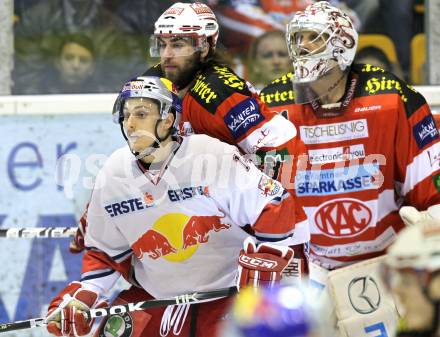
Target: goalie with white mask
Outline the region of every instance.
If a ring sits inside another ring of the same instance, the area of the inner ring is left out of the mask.
[[[295,78],[292,82],[295,96],[295,103],[309,103],[321,99],[325,102],[330,100],[344,89],[350,67],[354,59],[357,45],[358,35],[348,15],[333,6],[326,6],[324,2],[320,2],[313,7],[308,7],[306,11],[297,13],[287,26],[286,37],[289,55],[293,62]]]
[[[372,64],[353,64],[357,46],[358,34],[346,13],[324,1],[320,1],[295,14],[286,29],[286,39],[294,70],[271,82],[259,95],[274,111],[285,116],[298,127],[301,140],[305,143],[310,161],[296,176],[296,194],[303,200],[310,225],[311,234],[310,249],[310,278],[323,289],[326,285],[335,307],[338,323],[344,335],[365,336],[375,334],[367,329],[383,328],[390,336],[395,327],[396,316],[385,287],[377,279],[380,260],[401,229],[409,222],[416,222],[434,214],[430,207],[440,204],[440,136],[429,106],[423,96],[412,87],[391,73]],[[354,290],[352,283],[370,280],[369,275],[376,281],[371,283],[384,300],[379,304],[372,300],[371,314],[359,314],[367,310],[348,297],[350,286]],[[282,95],[288,99],[281,101]]]

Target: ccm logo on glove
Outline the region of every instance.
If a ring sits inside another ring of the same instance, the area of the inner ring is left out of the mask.
[[[239,260],[239,261],[241,265],[246,266],[252,269],[257,269],[254,267],[259,267],[259,269],[266,271],[270,271],[270,270],[275,268],[278,264],[278,263],[272,260],[268,260],[263,258],[253,257],[244,255],[240,255]]]

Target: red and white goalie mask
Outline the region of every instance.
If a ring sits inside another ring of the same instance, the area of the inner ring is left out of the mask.
[[[297,12],[287,26],[286,37],[289,55],[293,63],[295,76],[292,80],[294,84],[310,84],[318,80],[328,73],[337,66],[344,72],[352,63],[355,56],[358,39],[358,35],[351,20],[347,15],[337,8],[332,6],[328,2],[322,1],[309,6],[303,11]]]

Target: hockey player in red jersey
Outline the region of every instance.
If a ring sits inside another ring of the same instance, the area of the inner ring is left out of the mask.
[[[160,63],[146,71],[145,75],[165,76],[176,85],[183,100],[182,123],[182,132],[203,133],[239,147],[244,153],[264,156],[268,151],[272,151],[274,156],[278,155],[282,157],[290,154],[295,158],[304,152],[303,144],[298,140],[296,129],[293,124],[268,110],[250,84],[236,75],[233,70],[217,60],[216,50],[219,28],[215,15],[207,5],[200,3],[176,3],[163,13],[155,23],[155,29],[150,44],[150,56],[160,58]],[[278,176],[279,167],[275,167],[274,177]]]
[[[161,15],[155,23],[155,29],[150,44],[151,56],[160,57],[160,63],[145,72],[145,76],[156,76],[168,78],[177,86],[179,95],[182,99],[182,120],[180,124],[180,130],[182,134],[198,133],[214,137],[224,142],[238,146],[243,153],[257,156],[256,160],[262,158],[261,166],[266,162],[268,168],[265,172],[276,178],[280,178],[283,172],[282,161],[289,168],[284,171],[288,175],[287,182],[294,176],[298,157],[305,152],[304,146],[297,136],[297,130],[293,124],[280,116],[268,110],[248,83],[236,75],[230,68],[216,61],[216,47],[219,31],[219,27],[215,15],[207,5],[200,3],[175,3]],[[303,269],[305,264],[303,251],[300,247],[296,253],[295,268]],[[302,207],[298,203],[295,218],[304,220],[302,227],[306,230],[306,216]],[[79,230],[76,240],[79,245],[72,242],[71,251],[80,250],[81,238],[82,234]],[[293,194],[292,184],[286,184],[287,189]]]
[[[294,241],[299,245],[309,240],[309,233],[296,225],[302,222],[295,214],[296,201],[281,185],[260,171],[249,161],[242,157],[237,148],[205,135],[177,136],[176,131],[181,109],[180,102],[168,79],[151,76],[137,78],[125,84],[116,101],[113,113],[114,119],[119,125],[129,145],[114,152],[98,174],[87,213],[87,229],[85,235],[86,252],[84,256],[81,282],[72,282],[49,303],[47,318],[49,332],[58,336],[81,336],[89,333],[93,322],[84,318],[80,311],[105,305],[101,299],[121,275],[134,286],[119,294],[113,304],[136,302],[159,297],[171,297],[190,292],[249,285],[271,285],[280,280],[295,252],[288,246]],[[216,329],[226,312],[230,298],[225,297],[198,304],[188,304],[128,313],[124,316],[127,330],[123,335],[141,337],[168,336],[216,336]],[[112,327],[113,321],[110,317],[102,322],[95,336],[104,336]]]
[[[440,203],[440,137],[430,109],[422,95],[409,85],[390,73],[371,64],[352,64],[356,51],[358,36],[349,17],[344,13],[327,2],[317,2],[293,17],[288,26],[286,36],[290,56],[293,62],[293,72],[275,80],[261,91],[260,97],[271,109],[293,122],[299,130],[299,136],[306,146],[309,161],[306,168],[297,173],[295,184],[296,194],[302,201],[309,220],[311,233],[310,256],[310,277],[324,285],[328,271],[347,266],[360,269],[352,263],[372,263],[370,259],[383,255],[398,233],[404,226],[404,221],[411,222],[412,214],[426,209],[430,206]],[[403,216],[398,215],[402,206],[411,206],[415,209],[402,208]]]

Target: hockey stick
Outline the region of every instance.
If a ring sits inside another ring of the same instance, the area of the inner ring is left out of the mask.
[[[169,298],[148,300],[139,302],[113,306],[105,308],[92,309],[88,311],[84,311],[83,314],[87,319],[107,316],[117,314],[142,310],[150,308],[170,305],[187,304],[195,303],[206,300],[235,295],[238,291],[236,287],[231,287],[210,291],[194,292]],[[44,318],[36,318],[27,320],[0,324],[0,333],[8,332],[18,330],[39,327],[47,325]]]
[[[0,238],[61,238],[65,238],[74,236],[76,232],[78,227],[32,227],[28,228],[0,228]]]

